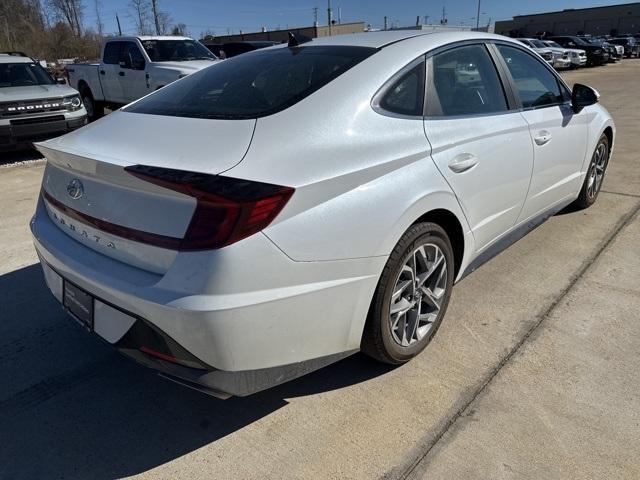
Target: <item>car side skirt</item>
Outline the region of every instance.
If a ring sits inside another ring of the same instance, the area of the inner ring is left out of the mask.
[[[501,237],[478,255],[463,271],[458,280],[458,282],[500,253],[538,227],[551,217],[562,210],[574,201],[576,197],[571,197],[566,199],[523,222],[505,235]]]

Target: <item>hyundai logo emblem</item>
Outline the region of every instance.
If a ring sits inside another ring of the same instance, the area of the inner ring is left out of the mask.
[[[84,195],[84,191],[82,182],[78,179],[73,179],[67,186],[67,192],[70,197],[75,200],[80,198]]]

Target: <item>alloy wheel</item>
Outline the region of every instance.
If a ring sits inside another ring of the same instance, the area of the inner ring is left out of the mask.
[[[438,246],[429,243],[416,247],[406,259],[395,283],[391,299],[389,313],[389,321],[392,337],[401,346],[408,347],[424,338],[429,332],[437,319],[441,309],[442,301],[445,297],[447,282],[447,266],[446,257]]]
[[[600,189],[604,176],[607,160],[607,145],[604,143],[600,143],[597,148],[590,166],[587,187],[587,196],[591,199],[595,198]]]

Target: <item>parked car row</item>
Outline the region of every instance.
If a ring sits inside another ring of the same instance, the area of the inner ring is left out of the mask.
[[[586,66],[598,66],[618,61],[623,58],[640,57],[640,40],[630,35],[617,38],[585,36],[546,36],[542,38],[518,38],[517,40],[531,48],[542,56],[544,60],[556,69],[575,68]]]

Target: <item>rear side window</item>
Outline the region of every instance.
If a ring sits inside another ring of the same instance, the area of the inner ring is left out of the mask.
[[[169,85],[125,109],[129,112],[183,117],[221,119],[242,119],[262,117],[283,110],[305,98],[374,53],[377,49],[362,47],[336,46],[302,46],[291,48],[285,47],[252,52],[223,61],[193,74],[178,82]]]
[[[559,104],[564,101],[560,86],[554,74],[547,69],[542,63],[531,55],[519,49],[503,45],[498,45],[498,50],[504,59],[513,79],[518,93],[522,103],[523,108],[540,108]]]
[[[504,91],[496,69],[484,45],[471,45],[454,48],[433,56],[431,60],[428,84],[427,116],[453,116],[486,114],[502,112],[508,109]]]
[[[104,52],[103,63],[108,64],[118,64],[120,60],[121,54],[122,46],[124,42],[108,42],[105,46]]]
[[[405,115],[422,117],[424,104],[424,88],[425,64],[423,60],[399,78],[388,90],[381,100],[379,104],[381,108],[389,112]]]

